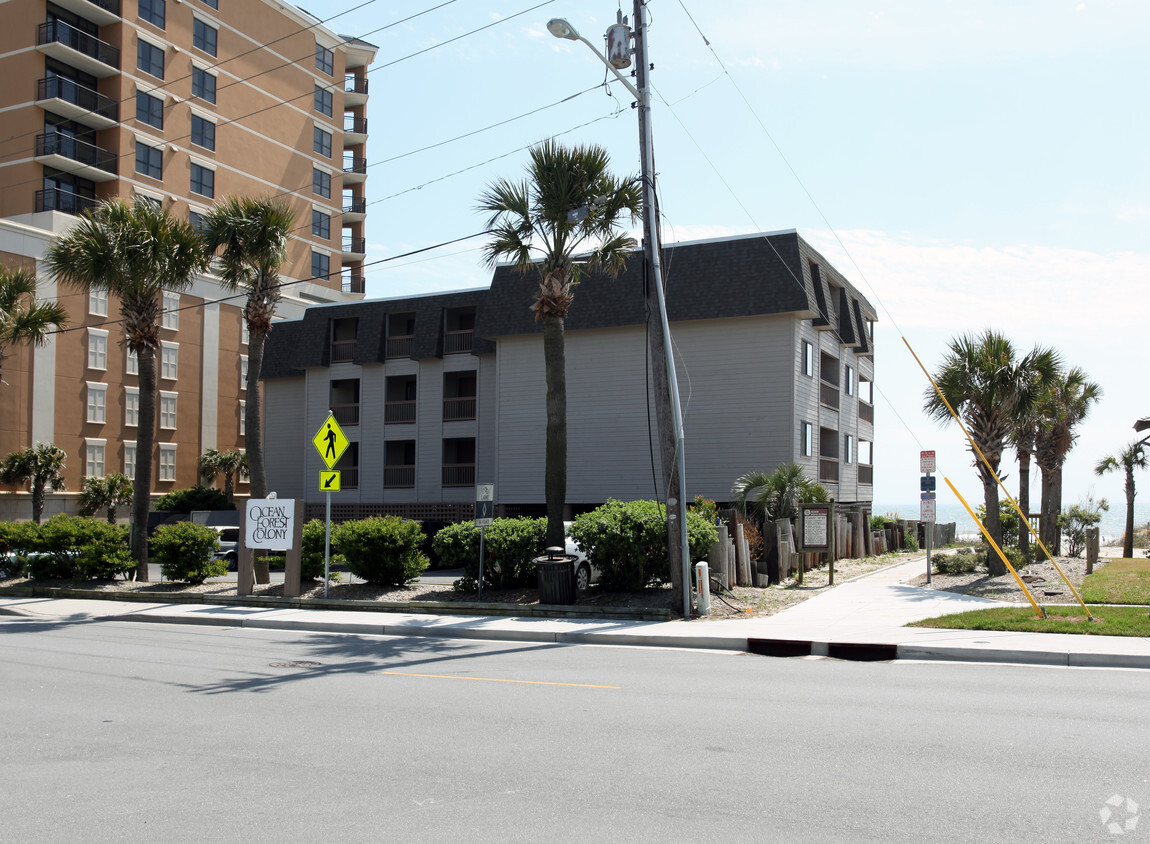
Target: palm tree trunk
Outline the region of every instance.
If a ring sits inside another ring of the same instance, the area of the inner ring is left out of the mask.
[[[1029,450],[1019,449],[1018,453],[1019,471],[1019,487],[1018,500],[1019,508],[1024,515],[1019,524],[1019,531],[1018,546],[1025,563],[1030,557],[1029,508],[1030,489],[1029,485],[1030,477],[1031,456]]]
[[[1055,473],[1053,469],[1048,470],[1044,467],[1042,471],[1041,489],[1041,538],[1043,543],[1052,556],[1057,556],[1058,552],[1056,541],[1057,531],[1056,521],[1059,509],[1056,503],[1056,494]]]
[[[984,504],[986,512],[985,523],[986,530],[996,543],[1001,547],[1002,535],[997,483],[992,479],[983,477],[984,491]],[[987,566],[989,575],[993,577],[1008,573],[1007,569],[998,554],[993,548],[988,546],[987,557]],[[979,474],[985,474],[984,468]]]
[[[266,332],[254,330],[249,325],[249,363],[246,384],[245,435],[251,498],[260,499],[267,498],[268,489],[262,445],[262,426],[261,395],[259,389],[259,377],[262,366],[266,337]]]
[[[546,546],[565,546],[563,522],[567,483],[567,428],[564,318],[552,315],[542,317],[546,384],[545,495],[547,520]]]
[[[157,385],[154,348],[142,348],[137,351],[140,395],[135,474],[133,492],[131,539],[131,552],[137,563],[136,580],[143,582],[149,581],[148,562],[148,519],[156,425],[156,393]]]
[[[42,515],[46,494],[44,481],[34,477],[32,487],[32,492],[31,499],[33,520],[35,524],[40,525],[42,520]]]
[[[1058,524],[1058,517],[1061,513],[1062,496],[1063,488],[1063,471],[1061,461],[1055,470],[1054,477],[1055,489],[1054,487],[1053,510],[1054,514],[1053,525],[1054,532],[1053,537],[1052,553],[1057,556],[1061,556],[1061,528]]]
[[[1135,518],[1135,512],[1134,508],[1136,495],[1136,491],[1132,465],[1126,465],[1125,470],[1125,489],[1127,506],[1126,511],[1125,529],[1123,545],[1123,558],[1133,558],[1133,546]]]

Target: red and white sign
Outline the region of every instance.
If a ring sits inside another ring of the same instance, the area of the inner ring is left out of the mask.
[[[928,451],[920,451],[920,472],[925,473],[931,473],[936,471],[936,454],[934,450]]]
[[[920,501],[920,521],[933,524],[936,520],[936,499],[924,499]]]

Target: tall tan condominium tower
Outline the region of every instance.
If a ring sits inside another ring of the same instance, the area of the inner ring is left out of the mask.
[[[67,452],[66,492],[50,501],[45,514],[69,508],[84,477],[121,472],[134,477],[139,391],[134,358],[128,354],[117,300],[55,286],[40,261],[50,240],[103,199],[144,197],[195,223],[221,197],[277,195],[289,202],[296,218],[282,275],[287,283],[279,315],[297,319],[308,304],[363,298],[364,241],[368,72],[376,47],[335,33],[309,14],[289,3],[266,0],[7,0],[0,3],[0,264],[37,271],[40,297],[61,302],[68,311],[68,329],[38,348],[12,347],[3,362],[0,390],[0,455],[40,442],[57,444]],[[153,490],[159,494],[196,483],[198,457],[207,449],[243,449],[247,338],[240,298],[229,298],[209,274],[184,293],[166,293],[157,368],[159,387]],[[27,496],[1,495],[0,517],[28,517]]]

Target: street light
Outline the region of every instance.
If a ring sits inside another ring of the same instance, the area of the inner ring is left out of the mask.
[[[561,18],[550,19],[547,30],[557,38],[582,42],[597,56],[634,97],[638,105],[642,179],[644,188],[643,210],[646,253],[652,276],[663,343],[672,432],[659,432],[667,439],[674,438],[674,451],[679,487],[675,492],[666,490],[669,541],[676,518],[678,524],[683,616],[690,616],[690,560],[686,514],[685,456],[682,414],[663,287],[658,229],[652,128],[650,116],[650,92],[645,48],[646,10],[641,0],[635,0],[635,47],[638,88],[619,72],[619,67],[611,61],[593,44],[579,34],[569,22]],[[620,12],[616,28],[609,29],[608,41],[617,47],[621,36],[626,30]],[[617,60],[620,67],[627,67],[631,63],[624,50]]]

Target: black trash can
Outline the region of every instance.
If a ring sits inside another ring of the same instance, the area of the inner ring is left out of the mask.
[[[576,585],[574,567],[574,558],[565,554],[562,548],[548,548],[548,555],[533,560],[537,570],[537,579],[540,604],[558,604],[567,605],[574,604],[576,599]]]

